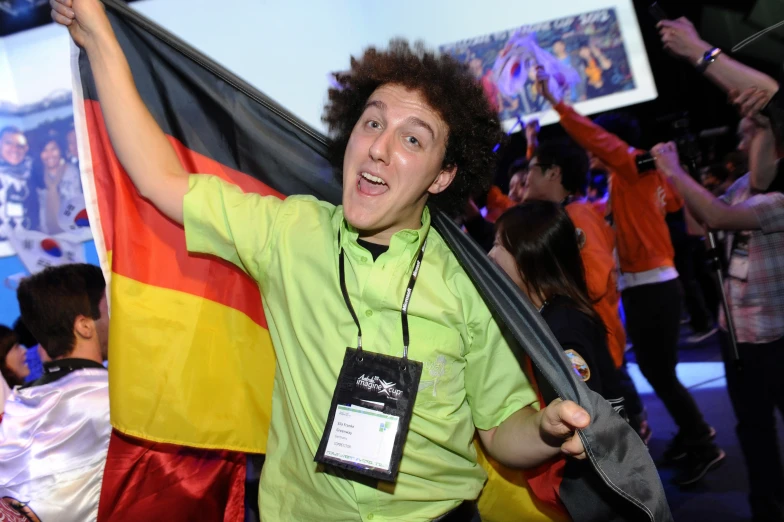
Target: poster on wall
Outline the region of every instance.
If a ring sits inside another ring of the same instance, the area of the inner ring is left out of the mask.
[[[549,86],[555,97],[573,104],[615,96],[635,89],[636,83],[615,8],[606,8],[567,17],[539,22],[440,46],[440,51],[451,55],[461,62],[466,64],[480,82],[489,101],[498,111],[506,128],[511,127],[524,117],[535,117],[551,108],[535,82],[537,67],[543,67],[550,77]]]
[[[17,255],[29,272],[35,273],[48,266],[85,261],[83,242],[92,239],[81,186],[79,164],[73,120],[71,92],[61,90],[35,103],[20,105],[0,101],[0,257]]]

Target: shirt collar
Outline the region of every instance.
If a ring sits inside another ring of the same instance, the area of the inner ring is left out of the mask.
[[[103,365],[95,361],[79,358],[64,358],[47,362],[42,365],[45,374],[54,373],[62,371],[73,371],[79,369],[89,368],[106,369]]]
[[[406,254],[413,260],[419,251],[430,230],[431,224],[431,220],[429,208],[425,206],[421,220],[422,226],[418,229],[407,229],[401,230],[394,234],[390,242],[388,253],[395,257]],[[340,224],[340,243],[337,248],[342,248],[348,252],[355,248],[361,248],[357,243],[358,235],[358,231],[346,221],[345,217],[342,217]]]
[[[75,371],[82,369],[100,369],[106,371],[106,367],[95,361],[78,358],[63,358],[43,363],[43,375],[35,381],[24,385],[19,388],[22,389],[48,384],[56,381]]]

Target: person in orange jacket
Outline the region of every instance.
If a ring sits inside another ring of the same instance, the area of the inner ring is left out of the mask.
[[[586,153],[573,143],[559,142],[544,143],[530,162],[526,186],[525,201],[544,200],[562,204],[577,230],[580,252],[585,269],[589,295],[608,330],[608,347],[616,368],[622,364],[626,341],[618,310],[619,298],[615,277],[615,261],[613,257],[614,239],[612,230],[589,202],[577,195],[586,191],[588,159]]]
[[[684,205],[658,170],[652,169],[641,174],[636,161],[645,152],[633,146],[640,134],[638,122],[615,115],[604,117],[600,122],[605,128],[583,116],[544,89],[543,94],[561,117],[560,123],[570,137],[607,167],[610,174],[610,195],[621,276],[619,281],[626,317],[627,331],[632,340],[638,366],[680,429],[664,454],[664,463],[680,465],[680,470],[673,481],[683,486],[695,483],[725,458],[724,452],[713,443],[715,431],[705,420],[693,397],[680,381],[676,373],[680,318],[680,300],[677,271],[674,265],[674,251],[665,218],[667,213],[676,211]],[[538,77],[546,90],[548,77],[541,69]]]
[[[588,158],[585,151],[575,144],[567,141],[556,141],[543,143],[529,163],[529,173],[526,184],[526,201],[541,200],[563,204],[567,214],[577,230],[581,258],[584,266],[588,293],[594,308],[601,318],[607,330],[607,346],[616,369],[624,369],[621,375],[625,404],[632,424],[646,443],[650,436],[650,430],[645,419],[645,410],[632,381],[626,378],[624,362],[626,335],[619,313],[620,296],[617,289],[615,260],[614,256],[615,242],[614,232],[590,202],[578,196],[586,190]]]

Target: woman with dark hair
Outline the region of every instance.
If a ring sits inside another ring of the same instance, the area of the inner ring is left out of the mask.
[[[76,166],[66,160],[67,145],[55,131],[49,131],[35,159],[36,170],[39,178],[39,203],[40,213],[39,218],[40,228],[44,233],[54,234],[62,231],[59,222],[60,211],[70,200],[82,194],[79,170]]]
[[[489,255],[510,277],[538,309],[554,335],[565,351],[579,377],[593,390],[602,395],[618,410],[622,409],[622,396],[615,367],[607,347],[607,334],[601,318],[594,310],[588,295],[576,230],[570,218],[560,204],[547,201],[536,200],[510,208],[496,222],[496,234],[495,243]],[[481,445],[477,444],[479,462],[488,474],[488,480],[478,502],[482,519],[500,522],[513,522],[518,520],[557,521],[572,520],[562,508],[539,496],[542,492],[532,479],[537,475],[531,475],[508,468],[491,457]]]
[[[512,279],[537,307],[556,338],[566,352],[577,373],[589,387],[609,400],[618,410],[622,402],[617,373],[607,348],[605,325],[595,311],[589,298],[576,230],[568,215],[559,204],[546,201],[533,201],[511,208],[496,221],[496,241],[489,255]]]
[[[18,343],[16,335],[12,330],[5,326],[0,325],[0,373],[7,383],[11,388],[24,383],[25,379],[29,374],[30,370],[26,362],[26,349]]]

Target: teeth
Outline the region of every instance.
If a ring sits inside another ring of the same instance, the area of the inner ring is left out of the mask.
[[[385,184],[384,180],[380,178],[366,172],[361,172],[361,176],[368,180],[372,182],[381,184]]]

